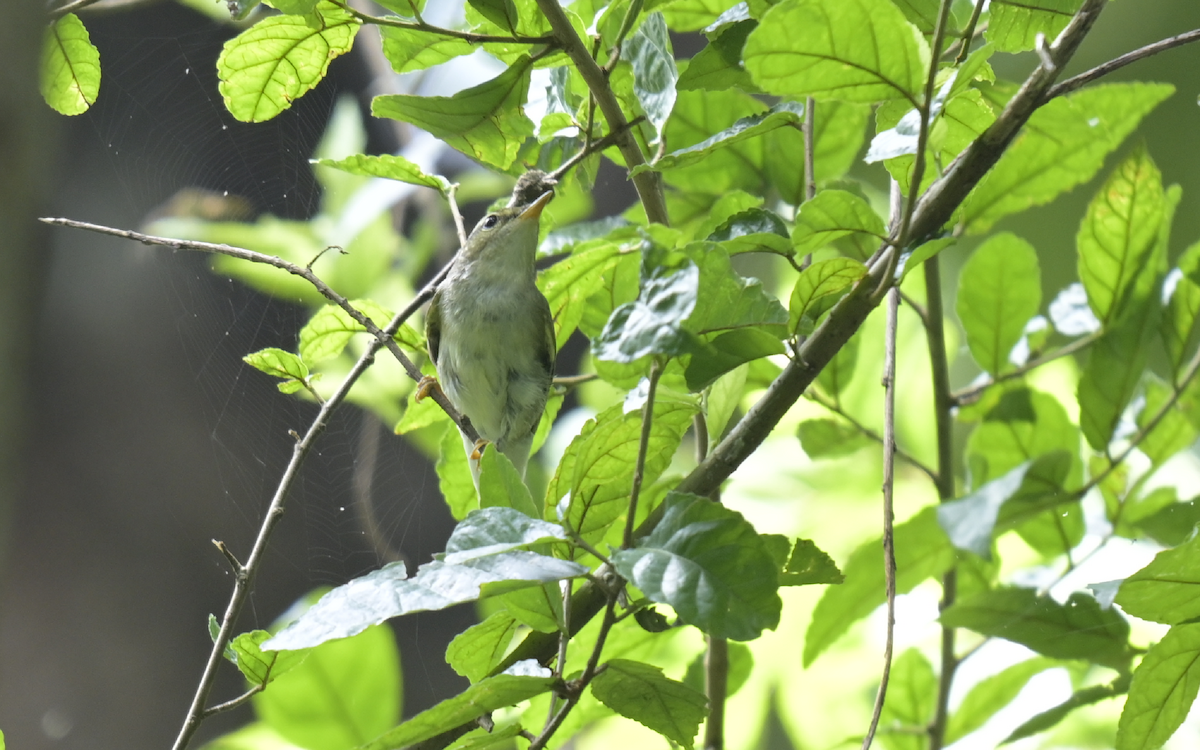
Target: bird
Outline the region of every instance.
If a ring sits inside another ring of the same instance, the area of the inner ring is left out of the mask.
[[[549,304],[536,285],[535,259],[541,213],[554,196],[553,179],[533,169],[520,178],[508,206],[485,215],[474,228],[432,298],[426,318],[426,336],[429,355],[437,372],[436,382],[451,403],[473,425],[480,438],[477,442],[463,436],[475,485],[479,488],[479,461],[489,443],[510,459],[520,476],[524,478],[532,441],[545,407],[554,374],[556,354],[554,323]],[[435,385],[426,377],[418,389],[419,398]]]

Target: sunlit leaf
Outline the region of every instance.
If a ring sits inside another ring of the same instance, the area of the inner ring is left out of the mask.
[[[928,46],[893,3],[886,0],[843,0],[835,4],[820,0],[784,0],[766,13],[757,29],[749,36],[744,49],[745,67],[762,90],[776,95],[809,96],[822,100],[869,102],[897,98],[918,102],[928,68]]]
[[[1013,665],[976,683],[964,697],[958,707],[952,713],[946,728],[946,745],[951,744],[983,726],[989,719],[1015,699],[1032,677],[1058,665],[1055,661],[1040,656]]]
[[[811,540],[797,539],[784,569],[780,576],[780,586],[789,586],[821,584],[841,584],[845,578],[830,556],[814,544]]]
[[[707,713],[707,700],[703,694],[662,674],[661,668],[640,662],[623,659],[608,660],[606,670],[597,676],[590,685],[593,695],[612,710],[657,732],[674,742],[690,748],[701,723]]]
[[[962,204],[959,217],[969,233],[986,233],[1001,217],[1047,203],[1063,192],[1091,178],[1101,167],[1105,156],[1125,139],[1145,115],[1174,91],[1171,85],[1130,83],[1098,85],[1051,101],[1037,110],[993,169],[985,176]]]
[[[1090,203],[1077,237],[1079,273],[1093,311],[1103,324],[1110,325],[1134,307],[1144,302],[1147,295],[1158,293],[1148,284],[1139,284],[1139,278],[1149,275],[1152,279],[1157,271],[1149,261],[1157,244],[1166,207],[1160,172],[1143,147],[1138,147],[1114,170]]]
[[[682,325],[695,309],[700,279],[699,269],[693,264],[689,263],[679,269],[655,268],[643,283],[637,300],[621,306],[614,311],[600,336],[593,343],[593,352],[598,359],[621,363],[631,363],[649,355],[676,356],[686,353],[688,340]]]
[[[447,647],[446,661],[457,673],[463,675],[473,682],[477,682],[484,678],[503,658],[517,631],[517,622],[512,616],[504,612],[496,612],[481,622],[469,628],[454,638]]]
[[[411,745],[436,736],[501,708],[519,703],[552,689],[558,678],[501,674],[481,680],[460,694],[418,714],[391,730],[360,746],[362,750],[390,750]]]
[[[622,57],[631,63],[634,75],[633,90],[649,122],[657,134],[661,134],[676,100],[676,82],[678,74],[666,24],[661,13],[650,13],[636,32],[629,37],[622,48]]]
[[[1118,670],[1126,670],[1133,655],[1129,642],[1129,624],[1115,609],[1102,610],[1094,598],[1081,592],[1073,593],[1064,605],[1047,596],[1040,596],[1032,589],[1009,587],[989,591],[961,600],[943,612],[940,621],[944,626],[966,628],[987,636],[1003,638],[1018,643],[1046,656],[1062,659],[1083,659]]]
[[[76,115],[87,111],[98,98],[101,74],[99,51],[91,42],[86,28],[75,14],[68,13],[47,27],[43,40],[39,74],[41,94],[48,105],[60,113],[66,115]]]
[[[264,722],[289,741],[314,750],[336,750],[354,746],[394,725],[401,715],[402,688],[399,653],[391,629],[376,627],[360,633],[354,637],[322,644],[309,652],[303,662],[270,684],[269,688],[254,696],[253,702],[256,713]]]
[[[986,33],[986,39],[1002,52],[1016,52],[1033,49],[1037,33],[1043,33],[1048,43],[1054,40],[1064,28],[1081,5],[1082,0],[993,0],[989,8],[990,17]]]
[[[293,101],[314,88],[324,77],[332,60],[350,50],[361,22],[347,11],[334,3],[324,0],[316,6],[316,24],[310,25],[310,16],[284,15],[268,16],[226,43],[218,60],[219,90],[230,113],[240,121],[259,122],[269,120],[290,107]]]
[[[806,335],[814,329],[818,319],[846,294],[855,283],[866,275],[867,269],[861,262],[847,258],[831,258],[815,262],[802,272],[792,292],[789,309],[789,329]]]
[[[1136,390],[1146,363],[1148,344],[1153,340],[1161,315],[1158,298],[1151,298],[1132,311],[1093,345],[1078,385],[1077,396],[1081,410],[1080,424],[1089,444],[1095,450],[1104,451],[1112,438],[1123,412]]]
[[[525,114],[522,106],[527,98],[532,63],[527,56],[520,58],[495,78],[447,97],[438,96],[386,95],[376,97],[371,104],[374,116],[401,120],[418,126],[471,157],[502,170],[511,166],[522,143],[535,132],[533,123]]]
[[[1129,614],[1143,619],[1175,625],[1200,616],[1200,537],[1175,548],[1160,551],[1150,564],[1125,579],[1115,600]]]
[[[653,601],[670,605],[684,621],[711,635],[739,640],[751,640],[777,625],[781,609],[775,562],[753,527],[739,514],[707,498],[672,492],[665,500],[666,513],[649,537],[639,541],[636,548],[617,551],[612,559],[618,571]]]
[[[1159,747],[1174,734],[1189,713],[1200,689],[1200,623],[1188,623],[1174,626],[1158,643],[1152,646],[1134,673],[1116,735],[1115,746],[1117,750],[1145,750]]]
[[[829,189],[821,191],[812,199],[802,204],[792,234],[796,254],[807,254],[819,249],[846,235],[861,233],[882,241],[886,233],[883,221],[863,199],[847,191]]]
[[[1041,298],[1041,280],[1037,254],[1033,247],[1016,235],[1001,233],[993,236],[975,250],[962,269],[959,282],[956,311],[967,333],[967,342],[973,356],[983,369],[992,374],[999,374],[1013,367],[1009,357],[1014,345],[1020,340],[1027,321],[1038,312]]]

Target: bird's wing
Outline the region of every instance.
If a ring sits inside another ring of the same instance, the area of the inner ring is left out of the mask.
[[[437,366],[441,332],[441,315],[440,310],[441,292],[440,290],[434,294],[426,314],[426,336],[428,353],[435,366]]]
[[[538,353],[538,358],[546,373],[547,381],[552,379],[555,372],[556,350],[556,338],[553,319],[548,303],[543,296],[541,305],[536,308],[544,330],[543,338]]]

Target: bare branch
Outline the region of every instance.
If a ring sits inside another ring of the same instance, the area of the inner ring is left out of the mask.
[[[1070,93],[1085,85],[1132,63],[1170,49],[1188,44],[1200,40],[1200,28],[1140,48],[1125,54],[1060,83],[1049,89],[1044,96],[1045,101]]]

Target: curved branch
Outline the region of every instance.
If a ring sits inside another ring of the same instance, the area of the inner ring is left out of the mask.
[[[372,320],[351,305],[349,301],[330,287],[310,269],[274,256],[230,245],[162,237],[63,218],[41,218],[42,223],[81,229],[137,241],[144,244],[223,255],[272,266],[304,279],[314,286],[321,294],[342,309],[374,338],[372,352],[386,346],[415,382],[423,377],[419,369],[392,338],[403,323],[431,298],[450,268],[449,262],[384,329],[380,329]],[[473,439],[479,439],[472,425],[462,417],[439,389],[433,389],[430,395],[446,412],[461,430]]]
[[[1132,63],[1170,49],[1188,44],[1200,40],[1200,28],[1148,45],[1120,56],[1054,86],[1044,95],[1044,101],[1048,101],[1056,97],[1070,93],[1087,84]]]
[[[606,119],[611,133],[617,133],[616,144],[630,170],[639,165],[646,163],[645,157],[629,129],[629,124],[614,93],[609,85],[607,76],[588,50],[571,24],[558,0],[537,0],[537,5],[550,23],[558,42],[570,58],[585,81]],[[646,212],[648,220],[653,223],[670,224],[659,175],[651,171],[634,174],[632,178]]]

